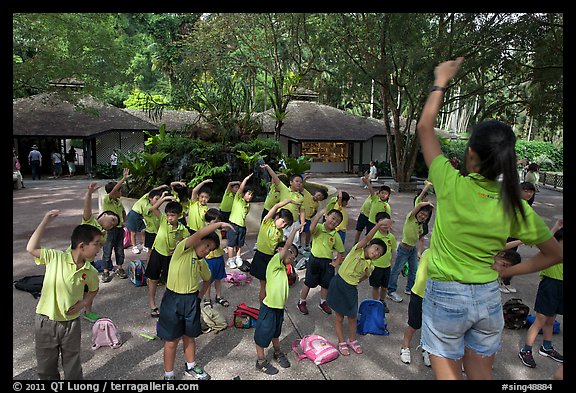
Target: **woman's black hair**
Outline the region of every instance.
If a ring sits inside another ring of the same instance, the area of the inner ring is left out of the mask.
[[[517,160],[515,149],[516,137],[511,127],[505,123],[495,120],[490,120],[477,124],[473,130],[468,143],[468,147],[472,149],[478,156],[480,160],[478,173],[487,179],[493,181],[499,180],[500,175],[502,178],[500,192],[499,196],[506,214],[514,220],[518,220],[516,212],[520,212],[523,219],[525,216],[525,212],[521,200],[518,171],[516,166]],[[467,175],[466,165],[462,165],[461,174]]]

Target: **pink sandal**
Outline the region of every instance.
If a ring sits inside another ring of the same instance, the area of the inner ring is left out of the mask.
[[[346,344],[350,347],[351,347],[354,352],[358,354],[362,354],[363,352],[363,351],[360,345],[357,340],[352,341],[348,340],[347,339]]]
[[[346,342],[339,342],[338,345],[338,351],[344,356],[349,356],[350,354],[349,349],[348,351],[348,346]]]

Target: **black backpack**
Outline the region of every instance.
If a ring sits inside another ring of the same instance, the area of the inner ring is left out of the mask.
[[[528,306],[523,303],[521,299],[517,298],[512,298],[505,302],[503,306],[503,311],[505,327],[509,329],[519,329],[527,327],[527,316],[529,315],[530,309]]]
[[[31,293],[36,300],[40,297],[44,279],[44,275],[35,275],[33,276],[26,276],[20,279],[13,282],[16,289],[22,290]]]

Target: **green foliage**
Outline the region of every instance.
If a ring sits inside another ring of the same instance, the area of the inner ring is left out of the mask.
[[[539,141],[528,141],[518,140],[515,147],[518,158],[528,158],[528,162],[535,162],[539,164],[541,171],[563,171],[563,146],[555,147],[552,143]]]
[[[194,172],[195,177],[190,180],[186,185],[191,189],[204,180],[209,178],[213,178],[225,173],[231,168],[229,162],[219,166],[215,166],[211,163],[206,161],[202,161],[192,164],[193,174]]]
[[[164,159],[168,154],[165,152],[157,152],[153,153],[131,151],[127,153],[118,152],[118,158],[122,168],[128,168],[130,172],[130,176],[126,182],[129,192],[129,197],[139,198],[153,188],[161,184],[156,175],[160,168]]]
[[[312,159],[308,157],[304,156],[300,156],[296,158],[286,156],[284,159],[286,165],[285,169],[279,171],[279,173],[285,174],[287,179],[294,175],[301,175],[310,170],[311,166]]]

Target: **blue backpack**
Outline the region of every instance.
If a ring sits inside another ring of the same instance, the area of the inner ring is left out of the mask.
[[[147,285],[147,279],[145,276],[146,261],[142,260],[134,260],[129,262],[128,267],[128,276],[130,280],[134,285],[138,287]]]
[[[385,310],[384,305],[380,300],[366,299],[360,303],[359,307],[357,323],[357,333],[361,335],[370,334],[387,336],[390,334],[387,328],[387,325],[385,317]]]

